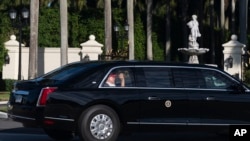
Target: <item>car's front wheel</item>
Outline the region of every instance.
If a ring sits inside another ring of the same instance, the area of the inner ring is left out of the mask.
[[[89,108],[82,113],[79,119],[79,135],[82,140],[87,141],[116,141],[118,137],[120,130],[120,122],[118,116],[115,111],[111,108],[107,106],[103,105],[97,105]]]

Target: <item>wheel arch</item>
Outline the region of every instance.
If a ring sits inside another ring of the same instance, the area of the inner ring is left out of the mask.
[[[81,107],[78,114],[77,113],[77,118],[75,119],[78,123],[79,121],[79,119],[82,113],[89,108],[93,106],[100,105],[101,105],[107,106],[114,110],[118,117],[120,121],[121,126],[124,126],[125,123],[123,118],[122,115],[120,106],[116,103],[110,100],[100,100],[93,102],[86,104],[88,105],[81,106]]]

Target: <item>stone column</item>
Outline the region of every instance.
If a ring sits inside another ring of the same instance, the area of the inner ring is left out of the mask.
[[[222,45],[224,48],[223,52],[224,56],[224,70],[230,74],[236,77],[237,78],[242,79],[242,59],[243,49],[245,46],[245,45],[237,41],[237,36],[232,34],[231,39],[229,42],[225,43]]]
[[[95,36],[94,35],[90,35],[89,38],[89,40],[85,42],[80,44],[80,45],[82,48],[81,52],[82,58],[82,60],[86,60],[87,57],[88,59],[89,60],[98,60],[98,56],[103,52],[101,48],[103,47],[103,44],[98,43],[95,39]]]
[[[18,76],[18,65],[19,47],[19,43],[16,39],[16,37],[15,35],[11,35],[10,38],[10,40],[4,43],[5,47],[8,51],[8,52],[10,59],[10,63],[3,66],[2,79],[13,79],[17,80]],[[21,68],[22,72],[21,76],[23,80],[24,75],[23,74],[23,65],[26,65],[23,63],[24,57],[24,49],[23,51],[24,44],[21,44],[22,48],[22,70]]]

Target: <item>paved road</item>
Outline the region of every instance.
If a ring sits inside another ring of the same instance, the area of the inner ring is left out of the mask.
[[[227,136],[223,135],[219,135],[214,133],[200,132],[195,132],[197,133],[191,132],[173,132],[169,133],[134,133],[128,136],[120,136],[118,140],[119,141],[227,141],[229,140]],[[48,141],[52,141],[52,139],[47,136],[41,129],[37,128],[26,128],[22,127],[22,124],[6,119],[0,119],[0,141]],[[79,138],[76,138],[72,141],[80,141]]]
[[[192,135],[180,134],[171,134],[173,135],[167,134],[133,134],[135,135],[125,136],[127,137],[120,136],[118,140],[119,141],[230,141],[227,139],[223,138],[219,138],[216,136],[212,134],[201,134],[198,136],[193,137]],[[0,141],[43,141],[51,141],[53,140],[46,135],[44,134],[40,134],[22,133],[10,133],[0,132]],[[77,137],[72,140],[74,141],[81,141]]]
[[[213,135],[208,135],[201,137],[195,137],[194,139],[190,138],[186,138],[186,136],[185,135],[181,137],[176,137],[164,135],[153,135],[137,134],[139,135],[135,135],[128,137],[121,137],[117,140],[120,141],[227,141],[229,140],[219,139],[215,139]],[[26,134],[8,133],[1,133],[0,131],[0,141],[54,141],[46,135],[44,134]],[[80,141],[79,138],[74,138],[73,141]]]

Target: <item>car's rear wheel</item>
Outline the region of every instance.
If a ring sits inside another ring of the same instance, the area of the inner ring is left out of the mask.
[[[44,130],[47,135],[53,139],[57,141],[69,141],[73,139],[73,137],[74,137],[72,132],[68,131],[61,130],[47,129],[45,128]]]
[[[82,113],[79,119],[79,135],[82,140],[87,141],[116,141],[118,137],[120,130],[120,122],[118,116],[115,111],[111,108],[107,106],[103,105],[97,105],[89,108]]]

